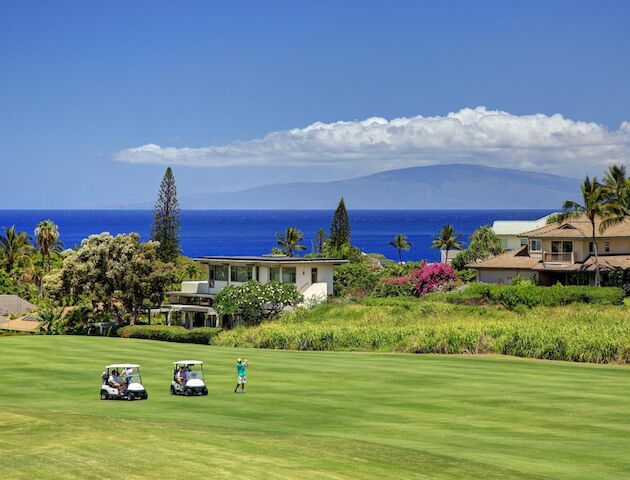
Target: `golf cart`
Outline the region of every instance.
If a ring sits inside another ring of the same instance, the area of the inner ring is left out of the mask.
[[[208,395],[208,390],[204,381],[203,366],[203,362],[196,360],[187,360],[185,361],[178,361],[173,363],[173,379],[170,388],[171,395]]]
[[[139,367],[137,364],[113,364],[106,366],[102,374],[102,383],[100,393],[101,400],[120,399],[125,399],[131,401],[138,399],[142,399],[147,400],[148,394],[143,385]]]

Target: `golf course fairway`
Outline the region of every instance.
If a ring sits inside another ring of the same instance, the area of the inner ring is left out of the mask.
[[[624,367],[537,361],[491,356],[454,356],[360,353],[302,352],[235,349],[117,338],[54,336],[0,337],[0,479],[114,478],[131,479],[390,479],[630,479],[630,368]],[[120,362],[140,363],[148,401],[103,401],[99,399],[100,374],[105,364]],[[211,393],[206,397],[169,396],[173,360],[197,359],[205,362],[206,382]],[[249,359],[247,394],[233,394],[236,357]]]

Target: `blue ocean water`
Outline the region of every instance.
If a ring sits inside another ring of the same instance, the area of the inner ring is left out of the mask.
[[[268,253],[275,244],[275,233],[283,231],[287,226],[294,226],[302,230],[305,236],[304,244],[310,248],[318,228],[329,230],[333,212],[328,210],[287,211],[271,210],[187,210],[181,212],[181,244],[184,255],[193,257],[205,255],[256,255]],[[433,236],[446,224],[451,224],[467,238],[478,226],[490,224],[495,220],[533,220],[551,212],[546,210],[357,210],[349,212],[351,227],[352,242],[366,252],[381,253],[392,259],[396,258],[396,252],[387,244],[396,233],[405,233],[413,244],[413,249],[403,253],[405,259],[415,260],[424,259],[432,261],[439,259],[439,253],[430,247]],[[32,234],[37,222],[49,218],[59,225],[61,238],[67,248],[77,245],[89,235],[102,232],[119,233],[138,232],[144,240],[148,238],[153,212],[146,210],[0,210],[0,227],[15,226]]]

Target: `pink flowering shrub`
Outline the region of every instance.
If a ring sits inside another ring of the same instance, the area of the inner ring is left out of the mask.
[[[456,274],[450,265],[441,263],[433,264],[425,264],[418,268],[413,270],[406,275],[384,278],[377,285],[374,291],[374,296],[380,297],[403,296],[422,296],[430,292],[443,291],[450,289],[454,285],[456,278]]]
[[[454,284],[457,277],[455,272],[449,264],[445,263],[433,263],[435,264],[430,264],[421,269],[416,282],[415,288],[418,295],[422,296],[432,292],[444,291],[450,289]]]
[[[410,296],[416,295],[415,287],[421,270],[416,268],[406,275],[386,278],[381,279],[374,289],[373,295],[379,297]]]

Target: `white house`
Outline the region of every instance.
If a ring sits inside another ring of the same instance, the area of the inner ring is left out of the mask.
[[[326,300],[333,292],[333,268],[347,262],[339,259],[292,257],[281,255],[271,255],[269,256],[207,256],[194,259],[207,268],[207,280],[182,282],[181,291],[167,292],[168,302],[160,308],[160,313],[166,313],[169,324],[177,316],[187,327],[206,326],[221,326],[222,322],[214,308],[214,297],[224,288],[229,285],[241,285],[253,279],[264,284],[272,280],[293,284],[304,297],[305,304],[312,305]]]

